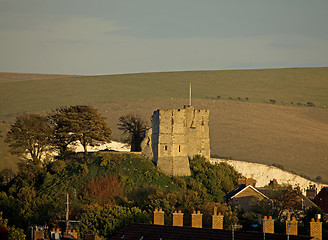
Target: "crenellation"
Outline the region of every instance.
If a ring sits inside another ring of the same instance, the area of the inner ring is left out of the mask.
[[[209,110],[195,110],[193,106],[186,106],[182,109],[177,109],[159,110],[155,111],[152,117],[152,129],[147,133],[144,141],[142,144],[143,154],[145,155],[153,161],[155,165],[164,172],[171,175],[190,175],[189,158],[195,155],[201,155],[208,159],[210,158],[209,124]]]

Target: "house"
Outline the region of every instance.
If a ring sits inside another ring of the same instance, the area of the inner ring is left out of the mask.
[[[154,225],[148,224],[131,224],[119,232],[114,236],[109,239],[112,240],[169,240],[173,240],[177,239],[184,240],[224,240],[228,239],[243,240],[263,240],[264,235],[266,240],[283,240],[287,239],[287,235],[283,234],[269,233],[258,232],[238,231],[200,228],[177,226]],[[307,240],[312,239],[312,237],[306,236],[302,236],[290,235],[289,238],[291,240]]]
[[[246,212],[250,211],[256,204],[257,202],[262,200],[265,199],[269,199],[269,198],[254,187],[250,185],[245,186],[244,184],[240,184],[238,187],[229,193],[224,197],[224,201],[227,203],[232,203],[238,205]]]
[[[137,239],[138,240],[173,240],[178,239],[187,240],[215,240],[224,240],[228,239],[241,240],[258,240],[262,239],[271,240],[281,240],[285,239],[296,240],[306,240],[314,238],[322,239],[322,223],[318,218],[315,222],[313,218],[310,223],[310,228],[311,236],[301,236],[297,234],[297,222],[293,219],[291,222],[288,233],[284,234],[278,234],[274,232],[274,220],[270,215],[269,217],[265,216],[262,220],[262,232],[254,232],[237,230],[233,225],[230,230],[223,230],[223,224],[224,216],[217,212],[215,207],[212,217],[212,228],[203,228],[203,221],[201,211],[194,211],[191,215],[191,226],[184,226],[183,220],[185,215],[180,211],[176,211],[172,214],[173,226],[168,226],[164,224],[165,212],[161,209],[155,209],[154,213],[153,224],[131,224],[122,229],[115,235],[110,238],[112,240],[120,239],[127,240]],[[292,223],[296,222],[296,225]]]
[[[320,192],[316,195],[315,199],[315,203],[326,213],[328,213],[328,187],[323,187]]]

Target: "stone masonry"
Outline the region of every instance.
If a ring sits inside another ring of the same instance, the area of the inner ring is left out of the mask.
[[[145,138],[141,146],[143,154],[153,161],[154,164],[162,171],[167,174],[175,176],[185,176],[190,175],[189,158],[195,155],[201,155],[210,160],[209,120],[209,110],[197,110],[192,106],[186,106],[182,109],[178,109],[158,110],[153,113],[152,120],[152,128],[148,130]]]

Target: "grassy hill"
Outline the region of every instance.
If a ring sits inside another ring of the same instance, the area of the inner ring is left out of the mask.
[[[152,162],[139,154],[127,153],[100,152],[98,153],[90,153],[86,155],[82,153],[72,154],[63,160],[57,160],[41,168],[38,164],[31,163],[27,164],[22,164],[17,176],[5,184],[0,181],[0,208],[10,223],[25,229],[32,224],[42,224],[46,222],[50,225],[57,224],[55,219],[63,219],[66,195],[70,193],[70,205],[71,217],[79,219],[82,228],[88,225],[90,226],[82,231],[108,228],[109,222],[113,221],[113,217],[100,214],[92,214],[99,209],[105,210],[115,205],[121,213],[124,207],[131,209],[135,208],[146,217],[146,222],[150,221],[154,208],[163,208],[168,218],[172,219],[171,213],[178,208],[189,215],[193,210],[202,206],[223,201],[223,196],[235,188],[237,183],[238,173],[229,165],[222,163],[215,165],[211,164],[202,157],[194,157],[190,162],[191,176],[179,177],[168,176],[157,169]],[[123,225],[132,222],[120,213],[120,218],[115,219],[113,225],[120,228],[117,223],[123,221]],[[97,221],[100,219],[107,224],[90,224],[89,221]],[[105,236],[111,234],[103,232]],[[223,206],[226,210],[232,209]]]
[[[8,80],[2,80],[0,84],[0,116],[8,116],[26,112],[46,110],[57,106],[87,103],[92,104],[109,101],[160,98],[187,98],[189,93],[189,81],[193,86],[193,95],[194,99],[215,98],[219,96],[226,98],[248,98],[253,102],[265,102],[271,99],[285,103],[312,102],[319,106],[328,105],[327,92],[327,84],[328,68],[300,68],[298,69],[276,69],[254,70],[208,71],[173,72],[130,74],[102,76],[57,76],[51,77],[47,75],[43,79],[39,74],[34,78],[28,76],[24,82],[21,74],[17,74],[18,81],[14,81],[15,77],[9,78],[8,73],[0,73],[0,79],[7,79],[1,74],[7,76]]]
[[[193,84],[193,105],[198,108],[205,108],[210,110],[210,134],[212,155],[267,164],[278,164],[283,165],[285,169],[314,178],[320,176],[327,181],[328,161],[328,109],[324,106],[328,106],[328,68],[298,68],[296,69],[276,69],[180,72],[130,74],[103,76],[46,76],[37,75],[23,78],[21,74],[16,74],[0,73],[0,116],[2,132],[5,132],[15,115],[25,112],[44,112],[59,106],[78,104],[91,104],[98,108],[107,119],[108,123],[113,130],[113,137],[118,140],[122,138],[121,133],[117,128],[117,121],[120,116],[127,113],[139,113],[144,119],[149,120],[153,111],[159,108],[179,108],[188,103],[189,81]],[[0,168],[7,166],[9,161],[14,161],[7,153],[0,139]],[[308,102],[314,103],[315,107],[306,106]],[[270,100],[274,100],[275,104],[269,104]]]

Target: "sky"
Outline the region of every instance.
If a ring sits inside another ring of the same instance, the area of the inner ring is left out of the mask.
[[[275,68],[306,67],[328,67],[328,0],[164,0],[10,0],[0,0],[0,72],[15,72],[93,75],[173,71]]]

